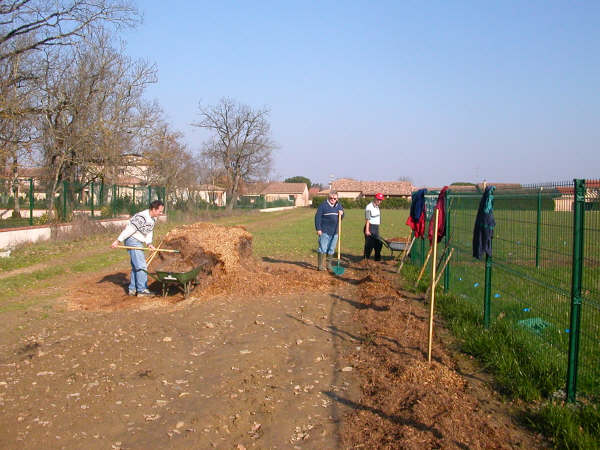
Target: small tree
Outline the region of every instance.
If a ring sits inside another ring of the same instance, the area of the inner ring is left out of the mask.
[[[224,169],[226,175],[227,209],[231,210],[235,205],[241,181],[248,182],[266,178],[271,170],[271,161],[272,152],[276,147],[270,136],[270,125],[268,119],[269,109],[261,109],[255,110],[250,107],[227,98],[223,98],[217,105],[204,107],[200,104],[200,121],[191,125],[206,129],[213,133],[212,138],[204,144],[203,156],[209,158]]]
[[[293,176],[295,177],[291,177],[284,180],[285,183],[306,183],[308,188],[309,189],[310,189],[312,185],[310,179],[306,177],[300,176]]]

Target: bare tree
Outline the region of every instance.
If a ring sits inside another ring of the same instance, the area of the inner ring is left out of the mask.
[[[155,131],[153,135],[150,139],[150,147],[143,153],[152,163],[150,170],[151,180],[155,183],[164,186],[172,198],[184,200],[184,196],[190,198],[190,187],[197,185],[199,169],[193,156],[187,149],[185,145],[182,141],[182,133],[171,131],[166,123],[162,123]]]
[[[224,168],[226,175],[227,209],[232,209],[237,199],[238,191],[241,181],[252,181],[256,179],[266,178],[271,169],[272,152],[276,147],[270,136],[270,125],[268,121],[269,109],[254,110],[250,107],[227,98],[223,98],[217,105],[205,107],[199,105],[201,120],[192,125],[212,131],[212,139],[204,144],[203,155],[211,159]]]
[[[24,159],[30,159],[30,152],[35,135],[33,123],[34,115],[30,113],[35,100],[35,84],[32,83],[34,62],[30,55],[14,55],[0,62],[0,109],[17,111],[21,114],[0,118],[0,169],[3,173],[9,167],[10,180],[9,184],[13,193],[14,203],[13,217],[20,217],[20,191],[19,176],[20,166]],[[5,82],[12,79],[18,81],[17,83]]]
[[[106,35],[100,34],[94,40],[90,39],[74,48],[74,52],[57,61],[56,55],[47,58],[47,66],[41,108],[44,112],[40,127],[42,131],[42,148],[45,162],[50,171],[50,202],[54,201],[59,182],[64,180],[86,184],[102,176],[107,167],[115,167],[120,161],[121,155],[131,148],[136,138],[145,132],[148,118],[153,114],[152,108],[143,103],[142,94],[147,85],[155,81],[155,68],[145,63],[133,61],[112,48]],[[49,210],[53,209],[50,203]]]
[[[0,2],[0,60],[49,46],[66,45],[72,44],[98,27],[111,23],[116,25],[134,26],[138,20],[138,14],[136,8],[127,0],[5,0]],[[18,41],[19,45],[9,45]]]

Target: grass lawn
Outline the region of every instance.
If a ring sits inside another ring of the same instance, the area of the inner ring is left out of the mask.
[[[296,258],[305,260],[315,255],[317,247],[317,236],[314,226],[314,215],[317,209],[299,208],[299,209],[270,213],[258,213],[217,219],[213,222],[225,225],[243,225],[254,237],[253,247],[255,255],[259,257],[267,257],[271,256],[289,258]],[[363,226],[365,221],[363,210],[353,209],[346,211],[342,223],[341,242],[342,254],[357,256],[362,255],[364,244]],[[410,236],[410,228],[404,224],[408,216],[408,210],[388,210],[382,209],[382,224],[380,228],[381,235],[386,238]],[[382,252],[387,255],[385,247]]]

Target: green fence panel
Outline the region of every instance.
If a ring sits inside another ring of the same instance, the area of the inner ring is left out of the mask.
[[[444,276],[444,289],[482,309],[482,323],[504,320],[513,324],[516,331],[528,330],[544,349],[541,357],[559,361],[567,380],[569,359],[575,364],[570,375],[570,393],[574,399],[575,385],[578,393],[594,396],[600,395],[600,350],[597,345],[600,334],[600,181],[587,181],[583,204],[585,219],[582,226],[581,284],[580,305],[573,316],[571,305],[573,274],[574,232],[574,182],[566,182],[527,186],[511,190],[496,189],[494,196],[494,215],[496,222],[493,243],[493,259],[487,262],[494,276],[486,281],[486,262],[472,257],[473,228],[482,191],[463,192],[450,190],[447,195],[447,232],[446,243],[454,249],[451,266]],[[411,257],[412,264],[422,266],[430,243],[424,241],[415,243]],[[433,208],[437,195],[428,192],[426,199],[428,210]],[[569,354],[570,345],[578,350],[576,359]]]

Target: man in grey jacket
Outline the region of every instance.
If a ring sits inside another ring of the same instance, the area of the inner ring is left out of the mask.
[[[137,213],[131,217],[128,224],[118,237],[111,245],[112,249],[120,245],[143,248],[145,243],[149,249],[156,249],[152,244],[153,236],[153,230],[158,216],[162,214],[164,210],[164,206],[163,202],[159,200],[155,200],[150,205],[149,209]],[[148,280],[145,256],[143,251],[130,249],[129,252],[132,270],[128,292],[130,296],[151,296],[155,295],[148,289]]]

